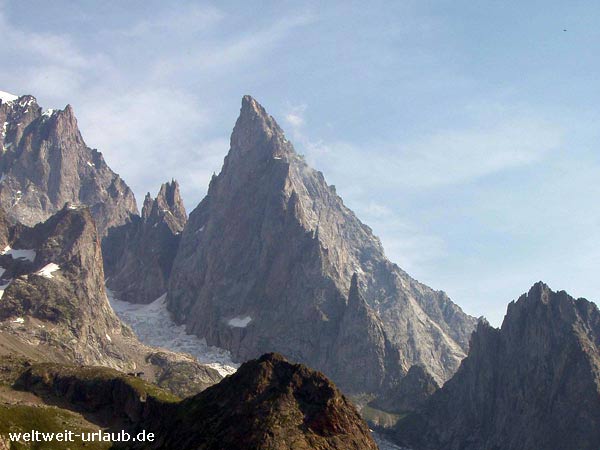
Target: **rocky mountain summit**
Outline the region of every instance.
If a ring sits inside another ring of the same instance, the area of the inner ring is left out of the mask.
[[[395,384],[415,364],[422,366],[439,384],[448,379],[458,367],[468,347],[468,339],[477,321],[466,314],[441,291],[435,291],[413,279],[385,257],[380,241],[343,203],[333,186],[328,186],[322,174],[310,168],[296,152],[276,122],[253,98],[246,96],[231,137],[231,147],[220,174],[212,178],[207,195],[191,214],[183,232],[169,283],[168,304],[176,319],[186,324],[189,331],[206,338],[210,344],[229,349],[241,361],[267,352],[276,351],[323,371],[344,389],[353,392],[374,392]]]
[[[244,363],[235,374],[201,393],[173,406],[173,414],[151,418],[145,426],[156,430],[160,439],[154,446],[142,448],[168,449],[183,448],[194,450],[215,450],[260,449],[279,450],[294,449],[353,450],[377,450],[367,426],[354,407],[324,375],[299,364],[293,364],[276,354],[267,354],[256,360]]]
[[[533,286],[529,292],[510,304],[501,328],[497,330],[482,320],[472,337],[469,354],[454,377],[430,397],[421,411],[407,417],[398,423],[396,433],[399,442],[416,450],[495,450],[531,450],[535,449],[562,450],[597,450],[600,445],[600,312],[595,304],[583,299],[573,299],[565,291],[555,292],[541,282]]]
[[[47,219],[62,208],[67,202],[89,206],[101,236],[105,235],[109,227],[125,224],[132,214],[137,214],[137,207],[133,193],[121,178],[107,166],[101,153],[88,147],[81,136],[72,107],[68,104],[64,110],[42,110],[33,96],[27,95],[16,97],[5,93],[0,100],[0,203],[11,221],[32,226]]]
[[[119,299],[135,303],[150,303],[166,292],[172,266],[179,244],[181,233],[187,220],[187,216],[180,193],[177,181],[173,180],[162,185],[156,198],[152,199],[150,193],[146,194],[141,216],[132,216],[131,222],[111,229],[103,242],[103,252],[108,285]]]

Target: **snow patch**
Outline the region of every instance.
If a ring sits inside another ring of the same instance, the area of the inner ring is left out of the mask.
[[[44,111],[42,115],[43,117],[47,118],[52,116],[52,115],[57,111],[53,109],[49,109],[45,111]]]
[[[0,285],[0,299],[2,298],[5,290],[10,284],[12,280],[9,280],[6,284],[2,285]]]
[[[17,318],[11,322],[15,323],[21,323],[21,324],[25,322],[24,318],[20,317]]]
[[[86,164],[91,167],[95,167],[95,166],[92,162],[88,161],[87,160]]]
[[[5,103],[11,102],[19,98],[18,97],[18,96],[2,91],[0,91],[0,98],[4,104]]]
[[[0,279],[2,276],[6,271],[6,269],[2,267],[0,267]]]
[[[247,317],[239,318],[240,317],[230,319],[228,322],[228,325],[235,328],[246,328],[248,324],[253,320],[250,316],[245,316]]]
[[[35,272],[35,275],[38,275],[49,279],[53,278],[53,272],[60,270],[60,266],[54,263],[49,263],[41,269],[39,271]]]
[[[230,352],[217,347],[209,346],[204,338],[200,338],[194,335],[187,334],[184,325],[176,325],[166,307],[166,293],[150,304],[134,304],[116,299],[112,291],[107,288],[107,294],[112,307],[118,316],[134,330],[140,340],[145,344],[164,348],[172,351],[186,353],[196,357],[200,363],[204,364],[218,371],[223,377],[234,373],[240,365],[232,362]]]
[[[36,254],[35,250],[27,249],[13,249],[9,246],[6,246],[0,255],[8,255],[15,259],[21,259],[28,260],[32,262],[34,261]]]
[[[107,334],[105,334],[105,336],[109,342],[113,342],[112,341],[111,337]]]

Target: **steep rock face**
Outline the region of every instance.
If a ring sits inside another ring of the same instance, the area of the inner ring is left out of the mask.
[[[421,366],[414,365],[409,370],[407,374],[402,378],[398,384],[391,389],[383,396],[373,401],[370,405],[387,412],[404,414],[408,412],[412,412],[420,409],[431,395],[439,389],[439,385],[431,375]]]
[[[31,226],[47,219],[69,202],[88,205],[96,222],[100,235],[104,236],[110,227],[126,223],[132,214],[137,214],[137,207],[133,193],[120,177],[107,166],[100,152],[87,147],[79,131],[72,107],[68,105],[64,110],[50,110],[43,113],[34,97],[26,95],[11,101],[0,101],[0,198],[0,202],[11,220]]]
[[[353,391],[377,391],[390,374],[402,375],[414,364],[421,364],[440,382],[448,379],[464,356],[475,320],[461,311],[443,292],[435,291],[416,281],[386,259],[381,244],[368,227],[360,222],[325,181],[322,174],[310,168],[294,150],[273,118],[251,97],[245,96],[231,139],[231,147],[220,174],[212,178],[207,196],[190,215],[174,264],[168,291],[169,307],[178,321],[186,323],[190,331],[207,338],[209,343],[230,349],[238,359],[247,359],[269,351],[277,351],[324,371],[344,388]],[[347,303],[353,273],[357,275],[356,285],[364,301],[354,306]],[[367,342],[360,344],[366,353],[360,356],[348,341],[356,330]],[[357,369],[355,378],[351,373],[362,364],[373,371],[373,375]],[[359,357],[348,367],[354,356]]]
[[[111,337],[128,333],[111,309],[104,291],[104,278],[98,234],[89,210],[84,207],[67,206],[45,222],[37,225],[33,228],[23,228],[0,257],[0,265],[6,270],[2,277],[10,284],[5,288],[0,307],[0,320],[30,317],[33,325],[42,322],[60,322],[65,326],[59,330],[49,330],[34,325],[32,332],[39,340],[55,340],[62,348],[67,357],[82,363],[110,363],[105,357],[111,344]],[[15,319],[11,323],[18,327],[20,322]]]
[[[469,354],[454,377],[449,381],[427,401],[422,411],[406,418],[397,425],[397,437],[400,442],[417,450],[427,449],[468,450],[532,450],[536,449],[561,450],[571,449],[594,450],[600,448],[600,313],[596,305],[584,299],[574,299],[564,292],[553,292],[544,283],[537,283],[529,292],[510,304],[501,329],[495,329],[482,321],[472,337]]]
[[[130,329],[119,320],[110,306],[105,292],[103,265],[98,233],[88,207],[68,205],[44,222],[32,228],[17,225],[8,229],[9,242],[0,255],[0,282],[1,286],[0,317],[0,356],[7,355],[22,357],[35,361],[67,362],[111,367],[126,371],[143,372],[145,377],[178,392],[196,393],[222,378],[217,371],[202,365],[190,356],[154,349],[141,344]]]
[[[119,299],[135,303],[150,303],[166,292],[168,281],[179,242],[181,233],[187,220],[185,209],[180,195],[178,183],[174,180],[162,185],[156,198],[152,199],[149,192],[145,199],[141,217],[134,217],[130,223],[111,229],[103,242],[103,252],[108,285]]]
[[[157,429],[158,441],[149,447],[145,443],[143,448],[161,449],[184,448],[192,450],[233,450],[242,449],[269,450],[306,449],[339,450],[376,450],[377,446],[372,439],[367,426],[354,407],[324,375],[299,364],[291,364],[278,354],[267,354],[257,360],[245,362],[235,374],[194,397],[189,398],[174,406],[172,414],[163,414],[146,422],[147,429]]]

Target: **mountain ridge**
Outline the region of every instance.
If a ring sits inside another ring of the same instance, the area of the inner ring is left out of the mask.
[[[477,450],[481,449],[526,450],[537,448],[556,450],[568,449],[595,450],[600,444],[600,312],[595,304],[584,299],[574,299],[564,291],[553,292],[544,282],[538,282],[528,292],[509,304],[505,318],[500,328],[493,328],[485,321],[480,321],[471,341],[471,349],[455,376],[429,398],[421,410],[400,421],[396,427],[396,437],[401,444],[419,450],[433,450],[441,448],[452,450]]]
[[[169,308],[179,322],[186,323],[189,331],[207,338],[209,343],[230,349],[240,360],[270,351],[277,351],[332,374],[346,370],[331,356],[339,353],[333,347],[347,304],[352,277],[357,273],[357,284],[376,321],[369,336],[381,357],[378,365],[400,368],[405,374],[414,363],[421,363],[441,383],[450,377],[464,355],[475,319],[467,315],[442,292],[433,290],[415,281],[385,257],[381,243],[344,203],[325,181],[322,173],[311,169],[296,152],[277,123],[255,99],[245,95],[231,138],[231,146],[219,175],[213,177],[206,196],[190,214],[174,264],[167,297]],[[354,383],[353,388],[375,391],[381,387],[372,381],[368,387]],[[386,348],[376,343],[386,341],[375,330],[381,326],[390,345]],[[245,327],[231,326],[244,318],[250,318]],[[290,338],[284,343],[277,335],[285,331]],[[417,334],[424,343],[422,348],[415,341]],[[405,315],[408,310],[414,319],[409,322]],[[392,384],[398,381],[392,376],[386,382]]]
[[[45,220],[58,211],[68,202],[89,205],[101,235],[104,236],[110,227],[120,225],[129,221],[132,214],[137,214],[137,206],[133,193],[121,178],[109,168],[100,152],[87,146],[79,130],[73,108],[69,104],[62,110],[42,110],[34,96],[23,95],[12,101],[0,103],[0,123],[4,123],[0,135],[0,170],[2,174],[0,184],[0,202],[11,220],[32,226]]]

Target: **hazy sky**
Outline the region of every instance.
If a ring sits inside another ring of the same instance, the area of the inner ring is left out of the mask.
[[[102,151],[108,163],[134,189],[139,203],[146,191],[157,192],[160,183],[174,176],[181,182],[185,203],[190,211],[204,196],[211,173],[219,172],[243,94],[252,94],[279,122],[299,151],[334,184],[346,203],[381,237],[389,257],[419,280],[446,292],[469,313],[499,324],[508,304],[538,280],[593,300],[600,298],[600,185],[600,73],[600,6],[588,1],[520,1],[256,2],[242,1],[196,2],[134,1],[0,1],[0,91],[35,95],[44,108],[73,105],[87,144]]]

